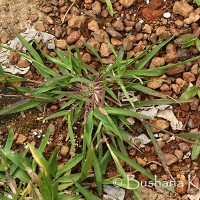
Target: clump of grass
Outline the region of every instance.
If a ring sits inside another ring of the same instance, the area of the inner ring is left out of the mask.
[[[135,111],[135,108],[152,105],[152,101],[148,100],[134,103],[129,94],[129,91],[135,91],[158,97],[154,100],[153,105],[158,104],[178,103],[168,97],[146,87],[147,81],[143,81],[143,77],[151,77],[160,76],[165,73],[166,69],[185,64],[187,62],[197,60],[200,56],[181,62],[153,69],[144,69],[145,66],[161,48],[173,39],[172,37],[162,42],[157,42],[145,50],[135,58],[125,58],[123,48],[116,52],[110,43],[109,44],[116,58],[114,63],[108,66],[104,65],[100,56],[96,50],[87,44],[84,45],[98,58],[101,63],[101,67],[98,71],[83,62],[78,48],[75,49],[78,58],[74,57],[69,47],[67,48],[68,54],[58,49],[55,49],[56,57],[52,57],[41,50],[40,46],[36,43],[38,49],[43,57],[57,66],[59,73],[57,73],[45,66],[42,58],[36,50],[19,34],[15,32],[19,39],[29,52],[30,55],[14,51],[29,60],[45,80],[33,88],[25,87],[14,88],[25,98],[7,108],[0,110],[0,115],[9,114],[29,109],[43,104],[63,102],[63,105],[58,112],[46,117],[46,121],[58,117],[63,117],[63,122],[67,123],[68,129],[68,134],[71,145],[71,151],[75,153],[75,157],[70,160],[59,170],[56,163],[57,148],[53,153],[51,157],[47,160],[43,157],[42,153],[48,141],[49,133],[47,133],[38,150],[29,144],[33,159],[30,160],[25,157],[27,150],[22,155],[10,150],[13,138],[13,133],[11,132],[6,145],[4,149],[0,149],[2,156],[3,170],[8,176],[17,178],[26,185],[23,193],[11,193],[15,196],[16,194],[20,195],[22,199],[31,195],[39,199],[77,199],[81,196],[75,194],[77,191],[87,199],[99,199],[102,194],[102,184],[113,184],[114,178],[109,179],[105,179],[108,164],[113,159],[117,170],[123,181],[121,187],[128,188],[127,174],[119,162],[119,158],[138,171],[154,181],[155,177],[148,171],[143,168],[134,161],[128,157],[125,144],[137,148],[132,140],[133,134],[130,123],[126,117],[132,117],[137,119],[142,122],[150,118]],[[0,81],[7,83],[12,86],[11,82],[17,80],[26,81],[28,80],[7,74],[1,68],[0,73]],[[74,129],[73,128],[78,123],[83,124],[79,131],[83,138],[80,144],[82,147],[82,152],[77,152]],[[94,194],[83,186],[88,179],[96,184],[97,190]],[[75,173],[71,174],[71,169],[74,169],[77,165],[81,165],[81,170]],[[119,97],[122,92],[129,103],[123,103]],[[65,190],[71,191],[74,197],[66,197]],[[135,187],[138,183],[132,179],[131,184]],[[134,70],[128,67],[135,65]],[[36,170],[36,165],[39,165],[39,171]],[[123,129],[120,125],[121,124],[127,128]],[[145,126],[149,131],[148,123]],[[137,190],[132,190],[138,195]]]

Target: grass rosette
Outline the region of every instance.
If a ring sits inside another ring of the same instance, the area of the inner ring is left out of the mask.
[[[86,48],[98,58],[101,63],[101,68],[96,70],[83,62],[78,48],[75,48],[77,57],[74,57],[69,47],[67,47],[67,54],[59,49],[55,49],[56,57],[52,57],[41,50],[40,46],[36,43],[38,49],[40,54],[19,34],[14,32],[30,54],[26,54],[15,51],[14,52],[29,60],[45,80],[33,88],[27,87],[14,87],[11,82],[20,81],[30,81],[26,79],[6,73],[0,67],[0,81],[8,84],[22,95],[23,99],[7,108],[0,110],[0,115],[9,114],[26,110],[41,105],[51,103],[64,103],[59,111],[47,117],[46,120],[50,120],[57,117],[63,117],[63,122],[66,122],[68,126],[68,134],[71,145],[71,151],[75,152],[75,157],[71,158],[60,170],[56,163],[57,148],[52,155],[47,161],[42,154],[49,138],[49,131],[38,149],[30,145],[29,146],[33,159],[28,159],[24,157],[28,150],[24,152],[23,156],[15,152],[10,150],[13,139],[13,132],[10,133],[6,146],[0,150],[2,156],[3,172],[2,178],[14,177],[27,184],[22,194],[15,188],[15,193],[11,191],[14,198],[17,194],[22,199],[30,195],[37,199],[77,199],[81,197],[74,192],[78,191],[87,199],[99,199],[102,194],[102,184],[113,184],[113,179],[105,179],[108,164],[113,160],[116,166],[116,168],[124,183],[121,187],[128,188],[127,174],[118,160],[121,159],[135,169],[149,178],[154,181],[155,177],[149,172],[128,157],[125,144],[137,148],[132,139],[134,134],[127,117],[133,117],[144,123],[148,133],[154,144],[157,144],[148,124],[143,121],[150,119],[149,117],[136,112],[135,108],[143,106],[177,103],[176,101],[147,87],[148,81],[143,81],[143,77],[150,77],[161,76],[167,69],[200,59],[200,56],[178,63],[151,69],[144,69],[146,65],[160,49],[175,37],[171,37],[162,42],[157,42],[133,58],[125,58],[123,48],[116,52],[113,47],[108,41],[108,43],[116,59],[114,63],[108,66],[104,66],[100,56],[96,50],[87,44],[85,44]],[[133,103],[128,91],[134,91],[157,97],[154,101],[148,100]],[[73,128],[77,123],[81,123],[80,135],[84,136],[81,142],[82,152],[76,152],[75,135]],[[94,194],[83,186],[88,178],[92,179],[97,187],[97,192]],[[58,67],[59,74],[44,65],[43,57]],[[71,174],[71,169],[81,164],[81,171]],[[122,92],[127,100],[126,104],[119,98]],[[66,190],[71,191],[71,196],[67,195]],[[134,189],[136,196],[140,196],[135,188]],[[132,181],[133,187],[138,183]],[[1,198],[6,199],[6,197],[1,194]],[[129,68],[134,65],[134,69]],[[39,170],[35,167],[39,165]],[[127,128],[124,129],[120,124]],[[7,47],[3,47],[8,49],[13,50]]]

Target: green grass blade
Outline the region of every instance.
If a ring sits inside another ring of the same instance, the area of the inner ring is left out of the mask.
[[[180,99],[184,100],[188,100],[195,96],[197,94],[198,90],[199,90],[197,86],[193,86],[188,88],[181,94]]]
[[[100,55],[99,54],[96,49],[95,49],[90,45],[84,42],[83,43],[86,47],[88,49],[98,58],[103,66],[104,66]]]
[[[113,17],[113,13],[114,15],[112,4],[110,0],[105,0],[105,2],[106,4],[110,15]]]
[[[64,111],[60,111],[53,114],[45,118],[45,120],[49,120],[55,118],[68,115],[69,111],[67,110],[62,110]]]
[[[139,84],[131,84],[130,87],[131,88],[138,91],[151,95],[158,97],[164,98],[166,96],[162,94],[161,94],[156,91],[155,91],[152,89]]]
[[[117,168],[118,173],[125,179],[127,179],[127,175],[120,163],[116,155],[113,151],[109,144],[107,144],[107,146],[114,161]]]
[[[79,178],[78,182],[82,182],[87,176],[89,174],[89,170],[90,170],[94,163],[94,159],[95,153],[94,148],[91,143],[91,147],[88,150],[85,161],[81,162],[83,163],[82,165],[81,176]]]
[[[4,108],[1,110],[0,111],[0,115],[4,115],[8,114],[15,113],[29,109],[37,106],[42,104],[42,102],[37,101],[33,100],[26,99],[22,100],[21,100],[13,104],[9,107],[8,108]]]
[[[109,185],[113,185],[113,183],[116,187],[117,186],[127,189],[134,189],[138,187],[139,187],[139,182],[135,180],[131,179],[130,178],[127,174],[127,177],[126,178],[122,178],[114,177],[109,179],[105,179],[103,180],[103,184]],[[127,179],[128,178],[130,179]]]
[[[71,149],[74,153],[75,151],[75,138],[72,126],[72,115],[71,111],[69,111],[68,116],[68,132],[70,139],[71,145]]]
[[[175,101],[176,100],[170,99],[155,99],[153,100],[147,100],[139,102],[137,102],[135,103],[135,107],[138,108],[145,106],[149,106],[160,105],[172,104],[183,103],[193,102],[190,100],[181,100],[179,99]],[[129,106],[130,108],[132,107],[130,106]]]
[[[63,174],[64,173],[71,169],[79,163],[83,158],[83,153],[81,153],[77,155],[66,163],[62,168],[58,169],[58,173],[57,171],[56,178],[57,178]]]
[[[94,167],[95,177],[97,186],[97,190],[100,197],[102,193],[102,176],[101,171],[100,164],[95,154],[94,161]]]
[[[113,91],[108,87],[105,88],[105,89],[108,94],[115,100],[118,102],[119,102],[118,98],[117,97]]]
[[[27,159],[21,155],[13,151],[9,150],[0,149],[0,152],[6,157],[13,163],[17,166],[21,168],[23,170],[25,170],[25,166],[29,167],[30,168],[31,168],[31,164],[28,159]]]
[[[192,160],[194,160],[199,156],[200,152],[200,139],[197,139],[195,142],[194,146],[192,148],[192,155],[191,156]]]
[[[106,107],[104,108],[107,113],[111,115],[119,115],[133,117],[140,119],[150,119],[148,116],[141,114],[131,110],[127,110],[119,108],[110,107]]]
[[[179,134],[178,137],[180,138],[189,139],[193,139],[200,138],[200,132],[191,132],[189,133],[183,134]]]
[[[123,160],[132,167],[136,170],[138,171],[149,178],[150,179],[154,181],[156,181],[156,179],[154,175],[153,175],[148,171],[136,163],[135,161],[124,155],[113,147],[112,146],[110,147],[115,155]],[[166,186],[165,188],[170,191],[175,192],[172,189],[172,188]],[[162,185],[165,186],[165,184]]]
[[[101,199],[96,196],[90,191],[81,186],[79,183],[75,183],[75,185],[80,193],[87,199],[85,200],[99,200]]]
[[[13,129],[10,129],[7,140],[6,139],[6,143],[4,149],[5,150],[10,150],[12,146],[14,138],[14,133]]]
[[[39,150],[35,148],[31,145],[30,144],[28,145],[33,157],[37,163],[44,173],[46,177],[50,178],[51,170],[49,167],[49,165],[47,161]]]
[[[137,70],[141,70],[153,57],[158,51],[170,41],[176,36],[173,36],[169,38],[164,41],[160,44],[158,45],[153,49],[142,59],[140,61],[135,68]]]
[[[118,82],[118,83],[122,90],[125,96],[133,108],[134,108],[134,105],[133,101],[130,97],[127,90],[126,89],[124,85],[121,80]]]
[[[43,64],[42,58],[40,56],[34,48],[29,44],[27,40],[22,37],[18,32],[13,29],[11,29],[21,42],[23,45],[33,57],[36,61],[42,64]]]
[[[109,164],[112,158],[109,150],[106,151],[108,152],[106,152],[101,160],[98,161],[100,161],[100,165],[102,176],[106,173],[108,164]]]
[[[71,83],[76,82],[86,83],[90,84],[94,84],[96,83],[92,81],[85,78],[81,78],[77,77],[78,78],[71,78],[69,82]]]

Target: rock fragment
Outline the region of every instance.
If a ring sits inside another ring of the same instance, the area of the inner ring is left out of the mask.
[[[178,161],[177,157],[175,155],[168,153],[166,154],[164,154],[164,158],[167,165],[170,165]]]
[[[180,1],[176,1],[174,4],[173,8],[173,12],[174,14],[178,14],[184,17],[188,17],[191,12],[193,12],[193,10],[194,10],[192,6],[189,5],[186,0],[182,0]]]

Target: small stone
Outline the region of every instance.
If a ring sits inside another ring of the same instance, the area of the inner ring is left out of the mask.
[[[25,68],[29,66],[31,64],[26,60],[19,60],[17,64],[18,67],[21,68]]]
[[[150,165],[150,170],[152,171],[156,171],[158,168],[156,164],[155,163]]]
[[[99,51],[100,47],[100,43],[96,40],[93,38],[92,38],[88,40],[87,43],[98,51]]]
[[[168,31],[166,26],[161,26],[157,28],[156,31],[157,37],[158,35],[160,39],[164,39],[170,36],[170,32]]]
[[[163,14],[163,17],[167,19],[169,19],[171,17],[171,13],[169,12],[167,12]]]
[[[29,18],[31,21],[32,22],[36,22],[39,18],[38,14],[36,13],[32,14],[29,16]]]
[[[46,31],[46,29],[42,21],[38,21],[34,26],[37,31],[44,32]]]
[[[176,188],[176,192],[181,195],[182,195],[186,194],[188,187],[188,182],[185,176],[183,174],[181,175],[180,176],[179,180],[180,184],[178,184]]]
[[[182,72],[184,72],[185,68],[183,64],[182,66],[175,67],[168,69],[167,69],[166,73],[169,75],[173,75],[178,74]]]
[[[24,143],[27,139],[27,137],[25,135],[21,134],[19,134],[17,138],[16,144],[24,144]]]
[[[52,136],[53,136],[55,132],[56,128],[54,124],[52,123],[48,126],[51,137]]]
[[[106,32],[110,34],[113,38],[120,39],[124,37],[119,33],[120,32],[115,31],[115,29],[111,26],[110,26],[106,28]]]
[[[178,57],[180,61],[184,61],[190,58],[191,57],[191,53],[189,49],[187,47],[186,49],[180,48],[180,50],[179,48],[177,52],[178,56]]]
[[[121,0],[119,1],[123,6],[128,7],[130,7],[132,5],[137,1],[135,0]]]
[[[24,78],[32,79],[33,77],[33,75],[31,71],[28,71],[25,75],[24,73]]]
[[[184,152],[188,152],[190,150],[190,146],[188,144],[184,143],[179,143],[178,145],[181,151]]]
[[[154,57],[151,62],[149,68],[154,68],[158,67],[166,65],[165,64],[165,59],[161,57]]]
[[[176,14],[182,15],[184,17],[188,17],[191,12],[193,12],[194,8],[193,10],[193,7],[188,4],[186,0],[182,0],[180,1],[176,1],[174,4],[173,9],[173,13]]]
[[[148,25],[150,24],[145,24],[142,29],[144,33],[146,33],[151,34],[152,32],[152,26]]]
[[[58,105],[53,105],[49,108],[54,111],[58,109]]]
[[[94,20],[92,20],[92,21],[88,23],[88,29],[92,31],[97,31],[99,29],[98,22]]]
[[[195,125],[193,120],[191,119],[189,119],[188,122],[188,124],[187,124],[189,128],[193,129],[194,127],[195,129]]]
[[[109,41],[109,36],[107,32],[102,29],[100,29],[96,30],[96,31],[91,33],[91,36],[92,34],[95,39],[96,40],[101,43],[105,42],[105,39],[108,39]]]
[[[161,87],[162,83],[159,78],[155,77],[157,78],[152,78],[150,82],[147,83],[147,87],[154,89],[157,89]]]
[[[168,134],[164,134],[163,136],[163,140],[166,141],[170,138],[170,135]]]
[[[174,22],[177,27],[178,28],[182,28],[184,24],[182,20],[177,20]]]
[[[133,51],[136,53],[143,51],[145,48],[145,46],[141,40],[136,46]]]
[[[158,145],[161,149],[165,146],[165,142],[161,141],[156,142],[158,143]]]
[[[197,111],[198,110],[199,102],[199,98],[195,97],[193,97],[192,100],[193,101],[189,103],[190,105],[190,109],[194,111]]]
[[[138,164],[141,166],[145,166],[147,164],[145,160],[139,157],[139,158],[136,159]]]
[[[42,8],[41,11],[46,14],[47,14],[53,11],[52,7],[51,7],[46,6]]]
[[[7,42],[7,37],[3,37],[2,36],[1,41],[2,44],[6,44]]]
[[[170,89],[169,85],[165,83],[163,84],[162,85],[160,88],[161,91],[169,91]]]
[[[180,94],[180,89],[179,85],[175,84],[171,84],[172,89],[176,94]]]
[[[88,53],[84,53],[82,57],[83,62],[86,63],[90,63],[92,59],[91,55]]]
[[[67,41],[65,40],[55,40],[55,46],[61,49],[66,49],[67,45]]]
[[[164,129],[167,129],[169,126],[169,122],[167,120],[161,119],[157,119],[153,121],[153,125],[157,126],[158,128],[166,130]],[[160,130],[153,127],[152,128],[152,132],[159,132]]]
[[[114,63],[115,59],[115,56],[114,55],[110,55],[110,56],[106,58],[102,58],[102,62],[105,64],[110,64]]]
[[[19,62],[20,56],[19,55],[13,52],[11,52],[8,59],[10,60],[8,61],[12,64],[17,64],[18,60]]]
[[[199,68],[198,64],[194,64],[191,68],[191,72],[195,75],[199,74],[198,73]]]
[[[154,21],[154,20],[162,18],[162,17],[165,12],[165,10],[161,10],[161,9],[158,10],[147,7],[146,7],[142,9],[142,15],[146,20],[150,21]]]
[[[139,21],[138,24],[137,22],[135,26],[136,32],[138,32],[139,33],[142,29],[142,25]]]
[[[54,22],[50,16],[48,16],[50,15],[46,16],[46,19],[49,24],[54,24]]]
[[[68,44],[72,44],[79,40],[81,36],[81,35],[79,31],[74,31],[72,32],[71,32],[69,36],[67,38],[67,42]]]
[[[68,20],[68,27],[73,28],[81,28],[82,24],[85,22],[86,18],[83,16],[77,16],[73,15],[71,18],[71,19]]]
[[[200,17],[199,14],[195,13],[190,13],[189,17],[184,20],[184,23],[187,24],[191,24],[199,20]]]
[[[68,6],[64,6],[60,8],[60,13],[65,14],[69,7]]]
[[[101,56],[103,57],[107,57],[111,54],[111,50],[107,43],[102,43],[102,44],[99,51],[100,51]]]
[[[184,80],[180,78],[177,78],[176,80],[176,84],[179,85],[180,88],[182,89],[187,87],[187,82]]]
[[[61,37],[62,33],[62,27],[61,26],[57,26],[57,28],[56,26],[54,32],[55,30],[55,37],[57,38]]]
[[[172,53],[167,53],[165,56],[165,61],[168,63],[174,63],[178,61],[178,54],[175,52],[170,52]]]
[[[175,150],[175,154],[178,159],[181,160],[183,156],[183,152],[179,150]]]
[[[60,153],[62,156],[66,156],[69,151],[69,147],[67,146],[62,146],[61,151],[60,149]]]
[[[88,4],[93,3],[93,0],[85,0],[85,4]]]
[[[51,0],[51,4],[55,6],[58,6],[59,4],[58,0]]]
[[[132,149],[129,151],[129,155],[133,156],[136,155],[137,152],[136,149]]]
[[[92,9],[95,14],[100,14],[101,12],[101,5],[99,1],[95,1],[92,5]]]
[[[58,4],[60,7],[64,5],[65,4],[65,0],[59,0]]]
[[[175,155],[168,153],[166,154],[164,154],[164,158],[167,165],[170,165],[178,161],[177,157]]]
[[[114,38],[111,38],[111,42],[114,46],[118,46],[122,45],[122,41],[118,39]]]
[[[113,23],[112,24],[113,28],[117,31],[124,31],[125,28],[123,23],[121,19],[117,20]]]
[[[109,14],[107,10],[102,10],[101,14],[104,18],[108,17]]]
[[[133,41],[132,41],[127,37],[128,38],[124,38],[122,42],[123,44],[123,49],[126,51],[130,51],[133,47],[134,44]]]
[[[196,80],[195,75],[193,73],[189,72],[184,72],[183,75],[183,79],[188,82],[192,82]]]

